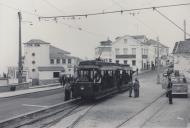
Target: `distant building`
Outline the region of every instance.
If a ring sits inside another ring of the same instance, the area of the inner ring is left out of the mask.
[[[44,80],[51,79],[55,79],[59,78],[60,74],[73,75],[74,75],[74,71],[76,64],[77,66],[80,60],[78,57],[71,56],[70,54],[71,53],[51,45],[50,43],[41,40],[33,39],[29,41],[25,43],[24,44],[24,58],[23,65],[28,68],[29,72],[29,78],[31,79]]]
[[[113,42],[109,40],[100,42],[100,44],[95,50],[95,55],[96,57],[100,56],[101,59],[107,62],[114,62],[124,64],[129,64],[135,71],[138,67],[139,70],[144,70],[149,69],[157,64],[157,48],[159,42],[155,41],[156,40],[149,39],[144,35],[139,35],[135,36],[125,35],[126,36],[118,37]],[[167,56],[168,56],[169,48],[160,43],[159,46],[160,52],[161,62],[164,66]]]
[[[106,40],[108,41],[101,41],[99,46],[95,48],[95,58],[101,58],[106,62],[112,62],[112,41],[110,40]]]
[[[183,41],[176,42],[173,50],[174,60],[174,70],[178,70],[182,73],[186,75],[185,76],[190,80],[190,65],[189,67],[190,63],[190,39],[185,39],[187,40]]]
[[[11,66],[13,67],[8,67],[8,73],[7,74],[9,79],[9,83],[18,83],[18,67]],[[25,82],[31,82],[31,80],[29,78],[29,72],[28,68],[24,67],[23,66],[22,73],[22,81]]]

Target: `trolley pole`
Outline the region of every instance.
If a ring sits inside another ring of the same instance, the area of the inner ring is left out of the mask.
[[[159,53],[160,54],[159,50],[160,52],[159,48],[160,46],[159,37],[157,37],[157,84],[160,84],[160,58],[158,57],[160,57]]]
[[[22,17],[21,16],[21,12],[18,12],[19,24],[19,51],[18,64],[18,83],[22,83],[22,67],[23,69],[22,64],[22,45],[21,41],[22,43],[21,38],[21,23]]]

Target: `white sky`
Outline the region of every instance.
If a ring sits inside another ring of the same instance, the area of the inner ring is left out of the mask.
[[[183,40],[183,33],[173,25],[157,13],[151,10],[147,11],[135,11],[138,15],[132,16],[127,12],[120,14],[110,14],[98,16],[91,16],[91,17],[72,20],[73,19],[60,19],[57,24],[53,21],[43,21],[39,22],[37,17],[23,12],[23,10],[31,12],[43,16],[65,15],[74,14],[83,14],[97,12],[125,9],[163,5],[183,3],[189,3],[190,0],[47,0],[24,0],[0,0],[0,70],[0,74],[4,71],[6,71],[7,66],[12,66],[17,65],[18,59],[18,19],[17,12],[19,11],[7,7],[19,8],[22,12],[23,21],[32,21],[34,25],[32,27],[29,23],[23,22],[22,25],[22,42],[26,42],[32,39],[41,39],[50,43],[55,46],[68,51],[72,53],[72,55],[84,58],[94,58],[94,48],[103,40],[107,40],[108,36],[112,41],[118,36],[122,36],[127,34],[132,35],[136,35],[143,34],[150,38],[156,39],[158,35],[162,43],[170,47],[170,50],[172,50],[175,42],[178,41]],[[190,6],[182,6],[178,7],[174,7],[161,9],[158,9],[180,26],[183,27],[183,20],[186,19],[187,25],[187,32],[190,32],[189,25],[190,27]],[[64,24],[66,23],[77,28],[80,27],[85,31],[80,31]],[[58,9],[53,8],[53,6],[57,7]],[[48,4],[49,1],[52,5]]]

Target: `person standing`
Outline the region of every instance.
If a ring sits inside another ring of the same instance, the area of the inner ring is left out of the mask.
[[[134,95],[135,99],[137,97],[139,97],[139,90],[140,86],[139,82],[137,78],[135,78],[135,81],[133,87],[134,85]]]
[[[68,78],[66,78],[65,81],[64,91],[65,93],[65,99],[64,100],[66,101],[71,99],[71,85]]]
[[[128,85],[129,85],[129,97],[132,97],[131,94],[132,96],[133,84],[131,79]]]
[[[168,78],[168,84],[167,89],[167,93],[169,101],[169,104],[173,104],[172,97],[172,87],[173,85],[171,81],[171,78]]]
[[[136,74],[138,75],[138,67],[136,70]]]

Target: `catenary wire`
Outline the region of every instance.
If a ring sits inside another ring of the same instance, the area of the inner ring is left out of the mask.
[[[0,6],[1,6],[14,10],[21,11],[26,14],[32,15],[38,17],[39,17],[41,16],[32,12],[21,9],[8,5],[4,3],[0,2]]]
[[[179,26],[173,21],[168,17],[155,8],[154,10],[159,14],[166,19],[175,26],[183,32],[187,33],[185,34],[189,36],[190,36],[190,34],[184,31],[184,29],[183,29]]]
[[[40,19],[47,18],[59,18],[74,17],[86,17],[90,16],[103,15],[107,14],[120,13],[132,11],[148,10],[158,8],[163,8],[174,7],[181,6],[190,5],[190,3],[184,3],[182,4],[176,4],[166,5],[158,6],[146,7],[140,8],[126,9],[122,10],[110,11],[106,11],[93,13],[79,14],[68,15],[52,16],[43,16],[39,17]]]

